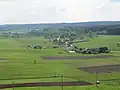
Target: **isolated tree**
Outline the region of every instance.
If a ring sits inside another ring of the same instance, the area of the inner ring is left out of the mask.
[[[92,31],[89,31],[89,37],[92,38]]]
[[[18,34],[17,36],[16,36],[18,40],[19,38]]]
[[[32,48],[32,44],[31,46],[29,43],[28,48]]]
[[[117,46],[120,47],[120,42],[119,43],[118,41]]]

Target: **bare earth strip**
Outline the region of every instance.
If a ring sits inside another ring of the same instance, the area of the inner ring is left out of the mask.
[[[120,65],[119,64],[117,65],[109,65],[99,66],[85,67],[77,68],[80,69],[81,69],[87,72],[92,73],[97,73],[95,72],[99,73],[103,73],[116,72],[120,72]]]
[[[104,58],[108,58],[115,57],[117,56],[109,55],[100,55],[98,56],[40,56],[45,60],[59,60],[70,59],[68,60],[77,59],[99,59],[100,57],[100,59]]]
[[[0,84],[0,89],[10,88],[19,87],[30,87],[43,86],[50,86],[48,87],[55,86],[63,86],[61,85],[66,86],[83,86],[88,85],[92,85],[94,84],[82,81],[77,81],[79,82],[43,82],[29,83],[25,83],[11,84]]]

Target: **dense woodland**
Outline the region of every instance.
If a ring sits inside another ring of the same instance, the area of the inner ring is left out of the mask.
[[[108,32],[104,34],[109,35],[120,35],[120,24],[118,25],[113,25],[99,26],[87,27],[87,29],[89,29],[93,31],[104,31]],[[102,32],[102,34],[103,34],[103,33]]]

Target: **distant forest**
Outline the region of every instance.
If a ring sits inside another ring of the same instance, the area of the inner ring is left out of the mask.
[[[105,31],[107,32],[103,34],[110,35],[120,35],[120,21],[100,21],[98,22],[91,22],[75,23],[62,23],[46,24],[18,24],[14,25],[16,24],[10,25],[0,25],[0,30],[9,30],[7,31],[11,30],[15,30],[13,31],[18,30],[27,31],[31,30],[40,29],[50,28],[51,31],[51,28],[58,29],[64,28],[64,30],[67,28],[73,28],[73,30],[76,28],[88,29],[88,30],[100,32]]]
[[[120,35],[120,24],[118,25],[108,25],[102,26],[104,25],[98,26],[89,27],[85,27],[83,28],[90,29],[92,31],[106,31],[107,32],[106,35]]]

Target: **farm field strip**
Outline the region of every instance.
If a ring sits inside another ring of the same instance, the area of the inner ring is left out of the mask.
[[[10,88],[21,87],[31,87],[35,86],[33,87],[38,86],[51,86],[49,87],[54,86],[63,86],[61,85],[66,86],[81,86],[92,85],[94,84],[82,81],[77,82],[73,81],[75,82],[43,82],[29,83],[24,83],[10,84],[0,84],[0,89]]]
[[[85,67],[78,68],[81,69],[90,73],[106,73],[110,72],[108,73],[113,72],[120,72],[120,64],[118,65],[109,65],[99,66]]]
[[[83,60],[87,59],[85,60],[90,59],[98,59],[102,58],[100,59],[105,58],[109,58],[113,57],[111,58],[116,57],[118,56],[108,55],[97,55],[99,56],[95,55],[97,56],[41,56],[43,59],[48,60],[62,60],[67,59],[71,60],[76,59],[85,59]]]

